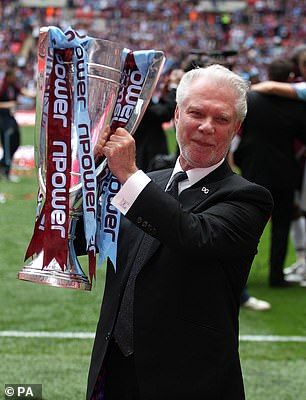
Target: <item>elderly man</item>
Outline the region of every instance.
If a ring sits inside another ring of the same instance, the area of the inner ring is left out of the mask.
[[[107,158],[109,167],[123,185],[112,203],[122,212],[116,270],[108,263],[105,291],[93,351],[88,382],[87,399],[174,400],[185,399],[240,400],[245,398],[238,349],[238,319],[240,294],[246,282],[260,237],[272,211],[272,198],[267,190],[242,178],[231,170],[225,159],[232,139],[246,115],[246,83],[239,76],[219,65],[191,70],[184,75],[177,89],[175,122],[180,154],[173,170],[156,171],[148,176],[135,165],[135,141],[126,130],[119,128],[114,133],[104,132],[99,149]]]

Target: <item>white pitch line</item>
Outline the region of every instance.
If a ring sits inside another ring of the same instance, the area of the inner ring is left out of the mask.
[[[30,338],[46,338],[69,339],[92,339],[96,336],[94,333],[86,332],[60,332],[52,331],[54,332],[40,331],[0,331],[0,337],[7,337]],[[290,336],[268,335],[241,335],[239,338],[240,341],[259,342],[306,342],[306,336]]]
[[[31,338],[47,338],[80,339],[93,339],[95,335],[94,333],[84,332],[58,332],[36,331],[0,331],[0,337],[8,337]]]
[[[288,336],[268,335],[241,335],[239,338],[240,341],[264,342],[306,342],[306,336]]]

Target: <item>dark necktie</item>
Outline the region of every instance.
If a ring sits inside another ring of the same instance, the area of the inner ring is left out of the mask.
[[[154,241],[153,237],[146,235],[138,252],[131,270],[123,296],[114,330],[114,339],[124,355],[127,356],[132,354],[134,350],[133,343],[133,305],[135,282],[137,276],[143,265],[144,260],[148,255]],[[177,172],[174,176],[166,192],[176,198],[178,197],[178,184],[179,182],[188,178],[186,172]]]
[[[178,198],[178,183],[184,180],[188,179],[187,173],[185,171],[181,171],[181,172],[176,173],[173,178],[173,179],[170,184],[166,191],[168,193],[173,196],[173,197]]]

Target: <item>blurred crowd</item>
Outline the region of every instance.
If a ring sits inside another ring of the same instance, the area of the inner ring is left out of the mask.
[[[215,0],[208,1],[190,0],[183,1],[175,0],[170,1],[122,0],[71,0],[67,2],[68,8],[27,8],[20,5],[18,0],[2,0],[0,4],[0,62],[1,70],[10,63],[15,63],[20,69],[20,84],[31,88],[35,86],[36,46],[40,26],[54,25],[64,29],[69,26],[93,36],[119,42],[131,49],[146,49],[153,48],[165,51],[167,58],[166,68],[175,68],[192,53],[204,55],[229,51],[236,52],[229,61],[235,71],[253,81],[266,79],[267,66],[275,57],[288,56],[293,48],[304,41],[306,36],[306,3],[301,0],[251,0],[230,2]],[[228,11],[223,11],[225,2],[233,7]]]

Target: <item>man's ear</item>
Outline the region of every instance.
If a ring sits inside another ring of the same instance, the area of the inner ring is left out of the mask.
[[[179,117],[179,109],[177,105],[176,106],[174,114],[174,120],[175,126]]]
[[[235,130],[233,136],[234,137],[240,130],[242,123],[242,121],[241,121],[237,122],[237,123],[235,127]]]

